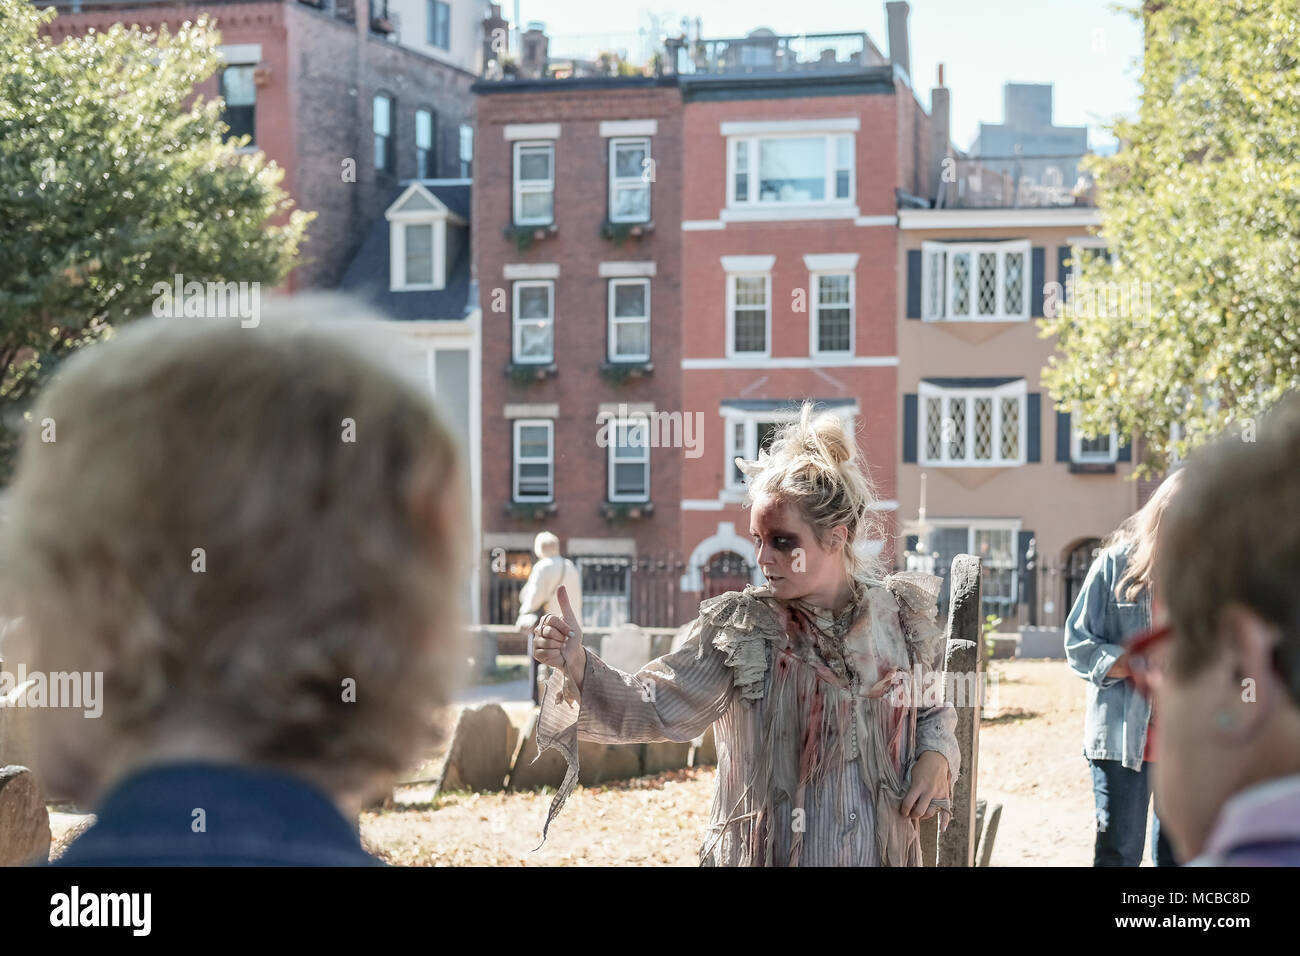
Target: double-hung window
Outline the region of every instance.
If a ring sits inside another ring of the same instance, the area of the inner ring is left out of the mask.
[[[770,355],[771,341],[771,278],[770,271],[774,256],[753,256],[731,257],[722,257],[727,283],[726,297],[727,353],[729,357],[758,357]]]
[[[608,357],[610,362],[648,362],[650,358],[649,343],[650,308],[650,280],[646,278],[621,278],[609,280],[608,309]]]
[[[1031,286],[1030,244],[1027,239],[1001,242],[969,243],[925,242],[922,251],[923,319],[930,321],[1024,321],[1029,319]]]
[[[416,178],[436,178],[436,153],[434,145],[436,138],[436,119],[434,114],[427,110],[418,110],[415,115]]]
[[[643,417],[628,419],[612,423],[611,440],[608,446],[608,501],[613,502],[644,502],[649,500],[650,458],[649,420]]]
[[[1021,523],[1015,519],[956,519],[930,518],[934,527],[929,540],[931,552],[938,554],[937,565],[947,569],[957,554],[966,553],[979,557],[981,562],[981,617],[993,613],[1007,621],[1014,621],[1018,594],[1018,565],[1017,540]],[[948,579],[945,575],[940,600],[942,609],[946,612]]]
[[[443,50],[450,50],[450,4],[439,0],[428,0],[428,34],[427,41],[430,45]]]
[[[845,203],[854,199],[854,135],[846,133],[802,135],[733,136],[729,138],[729,161],[728,206],[744,207],[756,204],[787,204],[791,205]]]
[[[618,137],[609,139],[609,217],[612,222],[647,222],[650,218],[650,198],[652,162],[649,137]]]
[[[513,500],[521,502],[551,502],[554,496],[554,422],[548,419],[516,419],[513,423],[513,463],[512,488]]]
[[[248,148],[256,144],[255,126],[256,100],[255,65],[229,65],[222,69],[219,82],[223,104],[221,119],[230,128],[224,138],[229,141],[247,134],[250,138]]]
[[[393,99],[385,94],[377,94],[373,100],[372,120],[374,149],[374,162],[376,170],[392,173],[394,170],[392,125]]]
[[[546,364],[554,362],[554,280],[521,280],[513,283],[513,361],[517,364]]]
[[[854,298],[854,276],[852,272],[827,272],[811,274],[811,289],[812,355],[848,355],[853,353]]]
[[[1024,380],[1020,379],[1003,385],[990,388],[953,388],[922,382],[919,387],[921,410],[918,423],[921,464],[935,466],[1013,466],[1025,463],[1027,436],[1027,394]]]
[[[1087,438],[1078,427],[1071,427],[1071,444],[1070,455],[1073,462],[1080,464],[1115,464],[1118,458],[1118,436],[1117,429],[1113,428],[1107,433],[1100,433],[1094,438]],[[1075,407],[1071,420],[1077,420],[1079,409]]]
[[[726,457],[724,467],[727,478],[726,489],[739,492],[745,488],[745,477],[733,461],[737,456],[748,461],[755,460],[761,450],[769,449],[777,431],[783,424],[794,419],[793,414],[770,413],[727,417],[724,422],[727,439],[725,443]]]
[[[513,213],[515,225],[550,225],[554,219],[554,144],[551,140],[514,143],[514,192]]]

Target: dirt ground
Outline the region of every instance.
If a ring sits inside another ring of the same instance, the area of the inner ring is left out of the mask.
[[[590,789],[578,788],[553,826],[543,849],[535,849],[552,791],[516,794],[444,794],[433,808],[428,802],[433,789],[416,787],[399,790],[397,809],[363,814],[362,837],[369,849],[391,863],[405,865],[697,865],[700,836],[707,819],[714,781],[712,768],[669,773]],[[1081,750],[1084,684],[1062,661],[993,660],[988,709],[981,730],[977,795],[1004,806],[991,862],[993,866],[1091,865],[1094,822],[1091,783]]]
[[[507,794],[445,793],[431,806],[432,785],[400,787],[393,809],[362,813],[361,836],[369,851],[393,864],[417,866],[698,865],[698,849],[714,785],[713,768],[677,771],[593,788],[577,788],[552,828],[544,848],[536,849],[553,791]],[[991,866],[1091,865],[1094,822],[1091,783],[1081,751],[1084,685],[1061,661],[994,660],[991,664],[988,704],[981,729],[978,768],[978,796],[1003,805]],[[51,816],[55,839],[54,856],[89,818],[79,813],[57,812]],[[440,762],[431,754],[420,775],[432,776]]]

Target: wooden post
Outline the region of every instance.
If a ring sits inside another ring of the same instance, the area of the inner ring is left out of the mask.
[[[981,578],[979,557],[960,553],[953,560],[949,585],[949,606],[945,660],[945,700],[957,708],[956,735],[961,754],[961,766],[953,797],[953,817],[946,831],[938,835],[938,866],[975,866],[976,814],[976,790],[982,673]]]

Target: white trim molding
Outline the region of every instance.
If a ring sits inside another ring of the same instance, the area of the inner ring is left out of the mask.
[[[762,584],[764,579],[758,565],[752,542],[738,535],[733,522],[719,522],[715,533],[700,542],[692,552],[686,571],[681,577],[680,590],[698,593],[703,588],[701,569],[711,556],[722,551],[732,551],[746,559],[752,565],[751,583]]]
[[[234,65],[255,65],[260,63],[262,59],[262,45],[257,43],[219,45],[216,52],[223,62]]]
[[[690,358],[682,360],[682,370],[772,369],[822,369],[842,367],[896,367],[900,364],[898,356],[862,356],[827,358],[823,359],[799,357],[770,357],[747,359],[742,354],[734,358]]]
[[[811,272],[847,272],[855,269],[859,259],[859,254],[853,253],[843,254],[805,254],[803,258],[806,268]]]
[[[724,271],[730,273],[736,272],[759,273],[769,273],[775,262],[775,255],[731,255],[721,257],[721,264]]]
[[[600,121],[599,132],[602,138],[622,136],[653,136],[657,134],[657,119],[640,120]]]
[[[654,277],[656,273],[656,263],[652,261],[614,261],[598,263],[598,274],[600,278]]]
[[[504,129],[504,138],[508,141],[535,139],[548,139],[553,140],[559,138],[561,127],[559,123],[537,123],[535,124],[505,124]]]
[[[770,134],[857,132],[860,128],[860,119],[855,116],[838,118],[764,121],[724,121],[720,123],[720,134],[724,136],[746,136]]]
[[[559,264],[551,263],[523,263],[519,264],[504,264],[503,269],[503,280],[527,280],[558,279],[560,270]]]
[[[892,226],[898,223],[898,215],[889,214],[887,215],[877,215],[859,216],[855,218],[854,222],[855,226],[863,227],[874,226]]]
[[[898,216],[900,229],[974,229],[1003,228],[1099,226],[1101,222],[1099,210],[1093,208],[1055,207],[1025,209],[922,209],[900,210]]]
[[[720,218],[725,222],[780,221],[847,219],[857,219],[860,209],[855,205],[843,202],[825,202],[814,204],[789,204],[771,203],[727,207],[720,211]]]
[[[719,220],[683,220],[682,225],[682,231],[708,231],[725,229],[726,223]]]
[[[526,418],[559,418],[559,403],[538,404],[505,404],[502,416],[507,419]]]

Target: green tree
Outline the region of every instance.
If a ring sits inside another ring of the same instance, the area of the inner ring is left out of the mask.
[[[1044,335],[1056,335],[1059,348],[1042,378],[1058,402],[1081,407],[1075,422],[1092,435],[1116,425],[1122,435],[1144,435],[1151,466],[1158,469],[1229,425],[1250,429],[1255,418],[1300,381],[1300,12],[1296,0],[1167,0],[1142,10],[1146,33],[1140,104],[1136,119],[1112,127],[1121,145],[1116,154],[1089,162],[1097,181],[1102,228],[1113,257],[1085,256],[1075,302],[1040,324]]]
[[[296,209],[279,184],[284,173],[258,153],[238,153],[244,141],[223,142],[220,101],[194,96],[194,89],[218,68],[217,36],[205,17],[174,32],[145,33],[120,26],[57,44],[40,34],[41,25],[55,15],[23,0],[0,0],[0,483],[8,478],[30,401],[64,355],[111,332],[113,325],[151,312],[154,284],[183,274],[185,281],[259,282],[268,290],[282,282],[294,264],[310,215]]]

